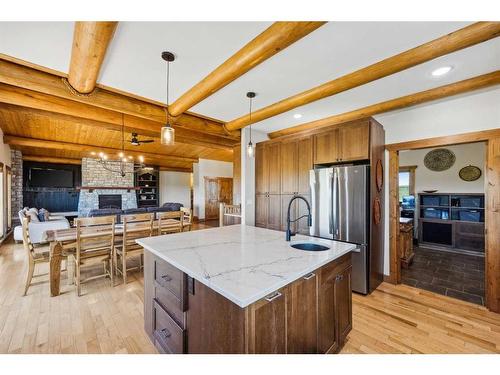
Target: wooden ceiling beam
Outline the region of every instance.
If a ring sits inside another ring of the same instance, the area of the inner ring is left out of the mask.
[[[185,93],[169,106],[169,111],[172,116],[178,116],[183,113],[261,63],[289,46],[315,30],[326,22],[276,22],[248,43],[199,82]]]
[[[12,146],[37,148],[41,148],[70,151],[85,153],[89,153],[89,158],[91,152],[102,152],[109,155],[115,155],[121,150],[117,148],[102,147],[94,145],[78,144],[74,143],[54,141],[48,140],[13,136],[9,135],[4,135],[4,143]],[[181,157],[181,156],[139,152],[128,149],[124,149],[125,154],[136,157],[143,156],[145,160],[170,162],[189,163],[199,162],[197,158]]]
[[[167,167],[160,167],[160,171],[170,171],[177,172],[192,173],[192,168],[185,168]]]
[[[95,89],[100,69],[108,47],[112,39],[117,26],[118,22],[91,21],[93,22],[75,22],[72,50],[68,78],[68,82],[78,93],[89,94]]]
[[[35,155],[24,155],[24,153],[22,157],[23,161],[32,161],[44,163],[66,164],[70,164],[79,165],[82,163],[82,159],[69,158],[55,157],[51,157]]]
[[[152,121],[161,125],[165,123],[166,117],[165,107],[104,88],[99,87],[89,96],[73,95],[64,82],[65,78],[51,73],[26,66],[0,55],[0,83],[2,83],[74,102],[85,104],[94,108],[122,113],[141,119]],[[217,121],[190,113],[186,113],[173,120],[173,124],[176,129],[184,129],[198,132],[202,135],[209,135],[227,139],[234,143],[239,142],[240,136],[238,131],[229,132],[224,129],[222,122]]]
[[[500,36],[500,22],[478,22],[429,42],[343,76],[265,107],[253,112],[251,122],[247,114],[227,123],[226,128],[231,131],[243,128],[249,125],[266,119],[318,100],[365,84],[373,81],[399,72],[442,56]]]
[[[161,127],[160,123],[129,115],[123,115],[120,113],[82,103],[69,100],[43,93],[1,83],[0,84],[0,103],[4,103],[58,114],[86,120],[89,125],[105,127],[116,130],[121,130],[122,119],[126,129],[131,132],[133,131],[143,135],[159,137]],[[205,147],[231,149],[238,142],[234,140],[202,133],[194,131],[188,128],[175,126],[177,139],[180,143],[195,144],[201,144]]]
[[[4,103],[0,103],[0,109],[5,109],[10,112],[22,114],[31,117],[35,116],[39,118],[42,117],[47,118],[48,121],[53,120],[60,120],[91,127],[117,131],[121,131],[121,125],[108,123],[54,112]],[[225,139],[209,135],[200,136],[199,132],[196,132],[181,128],[176,130],[176,143],[190,145],[194,145],[214,149],[220,149],[227,150],[231,149],[233,143]],[[161,125],[141,119],[136,121],[136,117],[125,115],[124,120],[125,124],[124,131],[127,133],[137,132],[140,136],[146,136],[155,139],[155,141],[160,142],[159,136]]]
[[[329,117],[273,132],[267,135],[271,138],[275,138],[301,132],[312,130],[317,130],[325,127],[350,121],[358,120],[379,114],[396,110],[413,106],[427,102],[436,100],[491,86],[500,84],[500,69],[493,72],[472,78],[439,87],[371,105],[363,108]]]

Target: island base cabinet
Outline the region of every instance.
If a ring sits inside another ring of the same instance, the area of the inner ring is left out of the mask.
[[[165,262],[146,250],[144,278],[145,292],[144,311],[146,331],[160,353],[215,353],[222,354],[253,353],[258,354],[273,353],[277,354],[294,353],[333,353],[340,350],[352,326],[351,273],[351,254],[347,254],[302,277],[244,308],[240,307],[212,289],[182,273],[177,276],[169,263],[163,266],[158,262]],[[174,276],[180,282],[159,284],[157,280],[166,274]],[[157,299],[162,293],[170,293],[172,288],[175,292],[167,299]],[[179,320],[179,313],[184,315]]]

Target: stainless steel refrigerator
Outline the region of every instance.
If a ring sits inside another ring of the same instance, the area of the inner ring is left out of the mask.
[[[370,194],[370,167],[366,165],[359,165],[355,166],[342,166],[310,170],[310,176],[312,223],[309,233],[313,236],[353,243],[359,246],[352,256],[352,290],[366,295],[369,291],[369,242],[370,236],[369,232],[370,224],[369,220],[370,214],[369,198]]]

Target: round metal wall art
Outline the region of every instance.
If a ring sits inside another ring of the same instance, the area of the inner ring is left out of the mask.
[[[444,171],[450,168],[454,165],[456,158],[454,153],[447,149],[442,148],[436,149],[431,151],[426,154],[424,160],[424,164],[429,170],[439,172]]]
[[[475,181],[480,178],[482,173],[480,168],[476,166],[469,165],[460,169],[459,173],[459,177],[463,180],[469,182]]]

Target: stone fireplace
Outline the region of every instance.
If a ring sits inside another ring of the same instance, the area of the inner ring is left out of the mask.
[[[82,158],[82,187],[97,187],[93,190],[81,190],[79,197],[78,212],[80,217],[87,216],[90,210],[104,207],[102,201],[108,200],[108,203],[104,202],[104,204],[118,205],[118,195],[120,198],[120,208],[124,209],[137,208],[137,200],[135,190],[129,190],[111,189],[114,187],[121,188],[134,186],[133,163],[126,163],[126,174],[124,178],[117,172],[109,171],[102,166],[98,159],[90,158]],[[99,189],[99,187],[106,187],[106,189]],[[109,203],[110,200],[114,200],[114,202]]]

